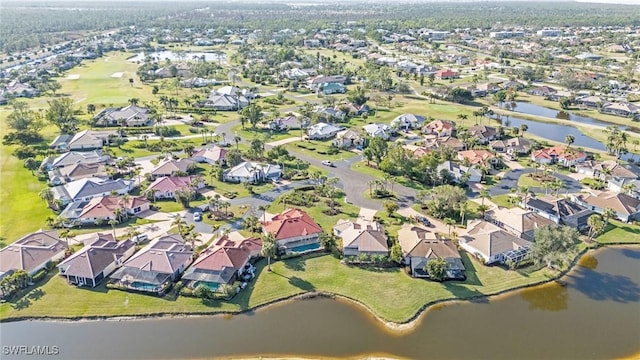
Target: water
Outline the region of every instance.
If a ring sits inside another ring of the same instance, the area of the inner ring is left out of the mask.
[[[514,103],[510,103],[511,105],[515,104],[515,107],[510,108],[513,111],[521,113],[565,120],[591,125],[600,126],[605,128],[614,124],[588,117],[578,115],[564,111],[560,111],[529,103],[523,102],[516,102]],[[628,128],[624,126],[617,126],[622,130],[627,130]],[[509,104],[507,102],[505,108],[509,109]]]
[[[291,302],[270,307],[252,313],[228,317],[221,316],[130,321],[48,322],[33,321],[2,324],[2,346],[31,344],[59,346],[63,359],[125,359],[199,358],[273,355],[295,355],[311,357],[353,357],[373,354],[416,359],[601,359],[627,356],[640,353],[640,246],[593,251],[564,280],[567,287],[551,284],[516,292],[509,295],[476,302],[459,302],[435,307],[422,318],[414,331],[402,333],[391,332],[383,327],[368,313],[361,308],[341,301],[326,299]]]
[[[183,53],[171,51],[160,51],[145,54],[143,51],[134,56],[128,59],[129,61],[134,62],[144,61],[148,55],[149,56],[156,61],[164,62],[166,58],[172,61],[186,61],[201,60],[202,56],[204,56],[206,61],[217,61],[225,59],[225,53],[201,52],[183,52]]]

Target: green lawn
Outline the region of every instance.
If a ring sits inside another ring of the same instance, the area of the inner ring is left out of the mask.
[[[81,289],[67,284],[63,278],[55,276],[16,303],[0,303],[0,318],[31,317],[58,317],[119,316],[164,313],[207,313],[223,311],[240,311],[296,294],[311,291],[325,291],[358,300],[383,319],[396,322],[409,321],[424,305],[447,299],[461,299],[500,292],[511,288],[538,283],[548,279],[552,274],[546,270],[541,270],[525,275],[515,271],[506,271],[497,267],[485,267],[463,254],[468,280],[464,282],[438,283],[410,278],[400,269],[368,269],[346,266],[330,255],[309,258],[303,257],[272,263],[273,272],[264,272],[265,260],[258,264],[258,278],[230,302],[213,301],[204,303],[200,299],[181,297],[174,299],[160,298],[106,289],[103,285],[93,289]]]
[[[504,194],[502,195],[492,196],[490,200],[492,202],[501,207],[510,208],[514,206],[509,200],[512,198],[511,194]]]
[[[607,227],[605,232],[596,239],[601,243],[606,244],[614,244],[621,243],[636,244],[640,243],[640,225],[623,223],[612,219]]]
[[[261,139],[266,142],[272,142],[281,140],[293,137],[300,137],[300,130],[294,130],[282,132],[275,132],[271,130],[267,129],[261,128],[252,129],[249,123],[244,130],[241,125],[236,126],[231,129],[231,134],[228,134],[232,137],[237,135],[248,141],[250,141],[255,138]]]
[[[374,177],[378,179],[382,179],[385,173],[382,171],[374,168],[370,166],[367,166],[366,161],[360,161],[362,162],[354,163],[351,167],[352,170]],[[419,183],[420,182],[413,181],[401,176],[396,176],[394,181],[398,184],[417,190],[426,190],[431,188],[430,186]]]

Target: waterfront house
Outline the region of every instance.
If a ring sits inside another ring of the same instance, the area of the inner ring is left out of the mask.
[[[501,263],[505,263],[509,260],[517,262],[525,258],[531,243],[502,229],[496,225],[482,220],[475,220],[468,223],[465,234],[458,236],[459,245],[466,251],[478,258],[484,261],[485,264]]]
[[[531,149],[531,144],[529,140],[525,138],[521,137],[516,137],[505,140],[498,140],[492,141],[489,145],[490,148],[495,151],[501,153],[506,153],[513,156],[530,153]]]
[[[111,280],[116,284],[125,288],[141,292],[147,292],[159,295],[163,295],[168,288],[180,275],[192,261],[193,254],[193,250],[191,245],[185,242],[181,236],[177,234],[163,236],[153,241],[139,251],[127,261],[123,263],[121,267],[110,276]]]
[[[427,228],[417,225],[405,224],[398,232],[398,240],[402,250],[404,264],[410,268],[412,277],[429,277],[425,267],[430,261],[438,259],[444,259],[448,265],[446,275],[447,279],[465,280],[465,269],[461,259],[460,253],[455,245],[451,240],[442,238]]]
[[[623,193],[606,192],[595,194],[581,194],[573,196],[573,198],[578,204],[588,208],[602,215],[607,207],[614,210],[616,214],[616,218],[624,222],[640,219],[640,200]]]
[[[498,134],[497,128],[483,125],[473,125],[468,130],[469,134],[477,139],[479,143],[483,144],[487,144],[491,141],[495,139]]]
[[[243,162],[228,170],[223,173],[223,181],[228,182],[244,183],[249,182],[256,183],[271,180],[276,180],[280,178],[282,174],[282,169],[279,165],[251,162]]]
[[[628,168],[614,160],[599,161],[595,160],[588,160],[576,165],[576,171],[581,174],[584,174],[590,177],[597,178],[604,180],[611,179],[627,179],[632,180],[638,178],[638,174],[630,168]]]
[[[113,235],[109,234],[97,234],[95,238],[87,245],[59,264],[58,267],[60,275],[65,277],[69,283],[79,286],[85,286],[96,287],[100,282],[114,271],[135,252],[135,243],[129,239],[118,242],[114,240]]]
[[[550,220],[557,224],[566,225],[581,231],[586,229],[588,217],[595,213],[593,211],[576,203],[564,198],[559,198],[551,196],[544,196],[542,197],[533,197],[528,199],[525,205],[525,208],[532,211],[537,214]]]
[[[258,238],[247,238],[243,236],[238,232],[233,232],[223,235],[206,248],[194,262],[184,273],[182,279],[186,286],[194,289],[200,285],[204,285],[215,291],[225,284],[230,285],[236,280],[241,278],[247,267],[251,258],[259,255],[262,247],[262,241]]]
[[[389,250],[387,241],[387,237],[381,224],[375,221],[366,220],[361,217],[355,221],[349,220],[338,220],[337,224],[333,227],[333,233],[342,239],[342,249],[344,256],[357,256],[362,254],[371,255],[378,255],[387,256]]]
[[[441,120],[435,120],[422,127],[422,133],[427,134],[435,135],[438,137],[447,137],[452,136],[455,130],[455,123],[451,121]]]
[[[552,147],[533,151],[531,155],[531,160],[540,164],[555,164],[557,163],[565,167],[571,167],[586,160],[587,156],[585,153],[573,148],[570,148],[564,145],[557,145]]]
[[[633,118],[637,120],[640,119],[640,106],[627,102],[621,102],[617,103],[607,103],[602,106],[601,112],[608,114],[616,115],[620,116]]]
[[[556,225],[554,221],[544,217],[529,210],[525,210],[520,208],[506,208],[498,207],[486,212],[485,215],[485,219],[512,234],[528,241],[534,241],[534,232],[541,227],[547,225]]]
[[[45,231],[41,230],[26,235],[0,250],[0,279],[10,275],[19,270],[23,270],[27,272],[32,276],[46,267],[48,263],[57,261],[63,258],[67,249],[67,244],[61,240],[56,230]]]
[[[295,208],[289,208],[276,215],[270,220],[264,223],[262,227],[264,232],[273,234],[276,239],[280,251],[287,253],[300,253],[320,248],[319,239],[322,229],[305,211]]]
[[[548,97],[557,93],[557,90],[548,86],[541,86],[537,87],[534,87],[527,92],[531,95],[539,96]]]

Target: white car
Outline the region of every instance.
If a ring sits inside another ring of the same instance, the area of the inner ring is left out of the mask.
[[[335,166],[331,161],[327,160],[322,160],[321,163],[326,166],[333,167]]]
[[[201,221],[202,219],[202,214],[199,212],[195,212],[193,216],[194,221]]]

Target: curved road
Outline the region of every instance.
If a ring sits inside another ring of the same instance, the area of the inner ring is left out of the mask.
[[[533,173],[537,170],[530,168],[522,169],[512,170],[506,173],[496,185],[489,189],[490,196],[495,196],[511,193],[511,189],[518,189],[518,179],[523,175]],[[555,173],[555,177],[563,181],[565,189],[569,192],[580,192],[583,188],[580,182],[566,175]],[[539,192],[544,192],[544,188],[531,188],[530,191]]]

